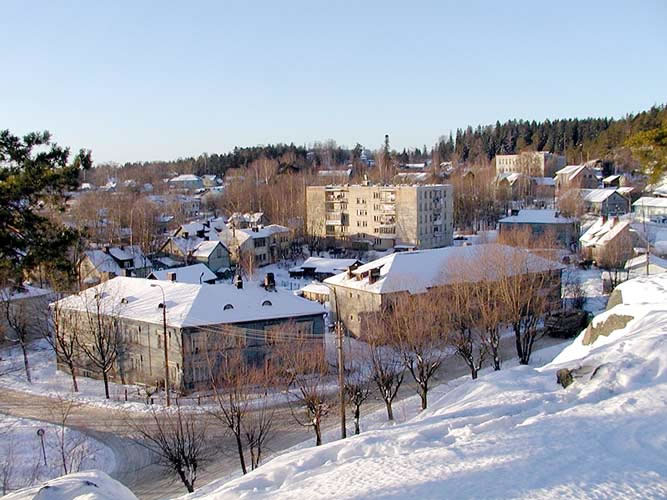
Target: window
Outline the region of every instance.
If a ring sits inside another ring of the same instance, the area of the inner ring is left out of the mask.
[[[226,304],[223,308],[223,310],[229,310],[234,309],[234,306],[231,304]]]
[[[264,300],[261,305],[264,306],[272,306],[272,302],[268,300]]]

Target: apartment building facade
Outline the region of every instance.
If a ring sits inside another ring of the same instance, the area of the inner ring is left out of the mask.
[[[359,246],[384,250],[401,244],[422,249],[444,247],[453,244],[453,189],[451,185],[438,184],[434,185],[359,185],[311,186],[307,188],[307,230],[309,234],[350,246]]]
[[[523,152],[519,154],[507,155],[498,155],[495,157],[496,169],[496,174],[507,173],[518,173],[527,175],[533,177],[553,177],[557,171],[566,165],[566,160],[565,156],[543,151],[536,152]]]

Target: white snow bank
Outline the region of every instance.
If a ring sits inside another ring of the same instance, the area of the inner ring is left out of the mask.
[[[115,468],[115,457],[112,450],[98,441],[72,429],[66,428],[64,434],[64,445],[61,446],[62,428],[56,425],[30,419],[12,417],[8,415],[0,414],[0,474],[7,490],[15,490],[56,477],[63,473],[63,459],[61,452],[64,448],[66,464],[69,470],[99,469],[108,472]],[[45,444],[42,449],[42,437]],[[43,433],[41,439],[38,432]]]
[[[3,499],[7,500],[137,500],[137,498],[130,490],[101,471],[96,470],[67,475],[47,482],[39,486],[24,489],[10,494]]]
[[[661,290],[663,278],[653,277],[624,286],[623,300],[628,303],[641,301],[644,305],[620,306],[624,312],[632,311],[634,319],[608,337],[588,347],[569,348],[554,361],[538,369],[524,365],[484,375],[476,381],[469,381],[430,401],[430,408],[410,421],[318,447],[299,450],[280,456],[245,476],[226,483],[214,483],[186,498],[202,500],[245,498],[649,498],[667,497],[667,317],[667,288]],[[565,390],[556,383],[556,370],[564,366],[581,370],[574,383]],[[640,297],[631,297],[635,290],[642,290]]]

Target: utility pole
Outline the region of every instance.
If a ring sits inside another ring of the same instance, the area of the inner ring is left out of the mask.
[[[336,325],[337,349],[338,373],[339,395],[341,430],[341,438],[346,439],[346,423],[345,390],[344,363],[343,338],[343,330],[339,315],[338,303],[336,293],[334,288],[334,299],[336,303]]]
[[[170,404],[170,394],[169,371],[168,346],[168,340],[166,320],[166,300],[164,290],[161,285],[155,284],[151,284],[150,287],[156,287],[160,288],[163,298],[163,302],[159,305],[162,307],[163,315],[163,336],[164,358],[164,369],[166,404],[169,408]]]

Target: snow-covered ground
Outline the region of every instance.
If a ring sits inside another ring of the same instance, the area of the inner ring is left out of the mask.
[[[434,392],[429,409],[404,423],[365,432],[360,436],[284,454],[245,476],[226,483],[210,484],[187,498],[191,499],[262,498],[520,498],[664,498],[667,494],[667,312],[667,274],[621,284],[624,303],[595,319],[596,327],[614,313],[632,317],[627,324],[607,337],[600,337],[590,346],[583,345],[584,332],[552,362],[541,367],[519,366],[485,374],[476,381],[466,381]],[[575,371],[575,382],[565,390],[556,383],[556,370],[566,367]]]
[[[115,459],[112,450],[97,441],[71,429],[65,429],[63,446],[62,430],[60,426],[27,419],[22,419],[0,414],[0,494],[4,483],[6,489],[13,490],[62,475],[64,471],[62,453],[64,448],[66,464],[68,471],[95,469],[109,472],[115,468]],[[37,431],[43,431],[44,449]],[[43,459],[46,453],[46,465]]]
[[[54,351],[46,340],[39,340],[31,344],[29,355],[32,383],[27,381],[23,367],[23,358],[19,347],[0,349],[0,372],[5,373],[0,379],[0,387],[5,387],[10,389],[40,396],[65,397],[70,397],[81,403],[116,409],[121,407],[135,411],[147,411],[148,407],[145,402],[145,394],[142,387],[138,386],[110,383],[110,393],[111,399],[107,400],[104,393],[103,381],[80,376],[76,378],[80,392],[74,393],[72,389],[72,380],[70,375],[64,372],[56,370],[56,359]],[[125,390],[128,391],[128,402],[125,402]]]
[[[98,470],[75,473],[52,480],[38,486],[24,489],[10,494],[3,499],[8,500],[135,500],[136,496],[128,489],[120,483],[112,479],[106,474]]]

